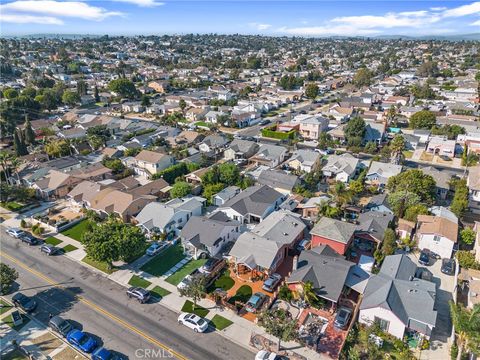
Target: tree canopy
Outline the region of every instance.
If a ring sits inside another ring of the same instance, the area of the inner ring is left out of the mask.
[[[108,88],[112,91],[118,94],[123,97],[130,98],[128,99],[133,99],[137,96],[138,92],[134,85],[132,81],[129,80],[124,78],[120,78],[120,79],[113,80],[109,83]]]
[[[410,117],[409,124],[411,128],[416,129],[431,129],[436,123],[436,117],[434,113],[428,110],[422,110],[420,111],[415,113]]]
[[[420,201],[429,204],[433,203],[435,196],[435,190],[436,184],[432,176],[425,174],[420,170],[416,169],[410,169],[388,179],[387,188],[391,193],[401,191],[406,191],[418,195]]]

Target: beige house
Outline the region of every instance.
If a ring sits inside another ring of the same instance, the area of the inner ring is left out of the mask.
[[[149,177],[165,169],[174,164],[174,158],[169,155],[147,150],[142,150],[135,158],[134,167],[135,173],[136,173],[145,177]]]

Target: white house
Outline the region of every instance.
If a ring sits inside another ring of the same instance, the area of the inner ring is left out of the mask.
[[[327,163],[322,169],[323,175],[329,178],[335,178],[336,181],[340,181],[346,183],[355,176],[360,165],[360,160],[348,153],[340,155],[330,155],[328,158]]]
[[[444,217],[425,215],[419,215],[417,221],[417,237],[419,250],[428,249],[434,252],[444,258],[449,258],[451,257],[454,245],[457,241],[458,229],[458,224]]]

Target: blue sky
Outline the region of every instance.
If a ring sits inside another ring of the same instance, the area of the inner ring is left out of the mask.
[[[438,35],[461,34],[480,32],[480,2],[464,1],[409,1],[397,0],[351,1],[344,0],[330,1],[236,1],[126,0],[95,1],[69,0],[20,0],[8,1],[0,0],[0,34],[5,35],[18,35],[38,33],[73,34],[105,34],[116,35],[189,33],[250,34],[301,36],[362,35],[366,36],[389,35]]]

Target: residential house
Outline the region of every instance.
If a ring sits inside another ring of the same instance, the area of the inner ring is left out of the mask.
[[[293,189],[300,184],[300,180],[298,176],[279,170],[273,170],[269,169],[261,172],[257,180],[257,183],[268,186],[283,194],[287,195],[293,192]]]
[[[169,237],[177,236],[180,231],[192,216],[201,216],[205,205],[205,198],[189,196],[190,197],[176,198],[165,203],[153,202],[144,207],[142,211],[134,218],[140,227],[147,235],[158,234],[164,234]]]
[[[224,152],[224,159],[228,161],[231,160],[237,160],[244,159],[246,160],[253,156],[258,150],[260,146],[256,142],[245,140],[238,139],[234,139],[230,144],[228,148]]]
[[[240,188],[236,186],[230,186],[222,190],[213,196],[212,201],[213,205],[217,206],[221,206],[223,205],[229,200],[241,192]]]
[[[112,170],[102,165],[102,163],[94,163],[81,168],[72,170],[70,173],[70,175],[84,180],[99,181],[112,178],[113,177]]]
[[[388,202],[388,198],[387,193],[384,192],[373,196],[372,197],[364,208],[366,212],[367,211],[371,211],[389,213],[393,214],[393,211],[391,210],[390,205]]]
[[[316,221],[319,216],[319,206],[324,203],[329,203],[331,199],[328,195],[322,195],[320,196],[312,197],[303,202],[298,203],[297,208],[301,212],[303,219],[308,219],[312,221]]]
[[[477,205],[477,207],[480,207],[480,165],[476,165],[478,166],[470,167],[469,172],[467,180],[467,185],[469,189],[470,195],[470,202],[473,206],[473,204]]]
[[[411,239],[417,223],[403,219],[398,219],[398,224],[396,228],[396,233],[399,239]]]
[[[458,224],[444,217],[425,215],[419,215],[417,218],[417,227],[416,234],[418,241],[418,248],[422,250],[424,249],[428,249],[439,255],[443,258],[449,258],[451,257],[454,245],[457,241],[458,231]]]
[[[318,152],[310,150],[299,149],[295,150],[290,158],[287,162],[288,166],[296,171],[300,171],[308,173],[316,171],[319,167],[321,162],[321,156]]]
[[[281,210],[271,213],[265,220],[254,227],[253,230],[241,234],[230,251],[229,256],[231,260],[236,266],[239,273],[251,271],[255,273],[271,274],[277,271],[284,261],[288,254],[289,250],[294,249],[299,242],[304,238],[306,226],[303,222],[298,214],[294,214],[288,211]]]
[[[266,144],[260,144],[259,149],[255,155],[249,159],[250,163],[258,165],[265,165],[273,168],[281,164],[288,156],[288,152],[286,148],[282,146]]]
[[[327,162],[322,169],[323,175],[336,181],[347,183],[356,176],[359,169],[361,165],[360,160],[348,153],[345,153],[341,155],[330,155],[327,160]]]
[[[308,282],[312,283],[313,289],[318,297],[325,300],[335,308],[340,301],[342,297],[350,294],[352,290],[362,295],[369,279],[369,274],[354,263],[346,260],[328,245],[322,245],[311,249],[301,252],[297,260],[294,260],[293,270],[291,274],[286,280],[287,285],[292,291],[301,292],[304,284]]]
[[[430,138],[426,150],[426,152],[436,155],[445,156],[452,158],[455,156],[455,152],[456,140],[449,140],[443,137],[434,136]]]
[[[365,134],[363,140],[364,143],[373,142],[379,145],[384,141],[386,134],[386,122],[382,122],[372,121],[366,120],[365,123],[366,124],[365,129]]]
[[[284,201],[285,197],[283,194],[266,185],[255,185],[244,190],[226,202],[216,210],[222,212],[232,219],[238,221],[242,224],[252,224],[259,223],[265,219],[268,215],[277,209],[280,204]]]
[[[445,169],[443,170],[439,170],[431,166],[426,167],[420,168],[424,174],[432,176],[436,183],[436,193],[437,199],[445,200],[450,190],[450,182],[454,173],[451,172]]]
[[[135,156],[134,163],[134,169],[136,174],[141,175],[145,177],[149,177],[154,174],[158,173],[163,170],[174,164],[174,159],[172,156],[153,151],[147,150],[143,150]]]
[[[300,124],[299,131],[301,135],[304,139],[314,140],[318,140],[320,133],[325,131],[328,129],[329,121],[327,118],[321,116],[305,114],[306,115],[297,115],[291,122],[295,124]]]
[[[389,212],[384,213],[375,211],[369,211],[360,214],[356,220],[357,224],[355,232],[355,241],[369,241],[374,244],[372,248],[374,248],[379,245],[383,242],[385,232],[390,226],[393,222],[394,218],[393,214]]]
[[[372,161],[369,169],[368,170],[365,178],[368,183],[376,186],[383,187],[387,185],[389,178],[400,174],[402,170],[402,166],[394,164],[378,162],[379,161]]]
[[[212,135],[208,135],[199,146],[199,150],[204,153],[208,153],[212,154],[212,155],[221,153],[225,148],[229,141],[226,137],[221,135],[214,134]]]
[[[314,226],[310,233],[311,237],[312,247],[323,245],[328,245],[339,254],[344,255],[347,249],[353,240],[356,227],[356,225],[346,222],[325,217],[322,217]]]
[[[378,274],[371,276],[368,281],[360,307],[359,316],[359,322],[368,326],[377,323],[381,329],[403,341],[406,331],[412,331],[428,338],[436,325],[437,313],[435,304],[436,294],[436,287],[435,283],[416,278],[417,267],[413,261],[404,254],[386,256]]]
[[[74,186],[82,181],[82,179],[73,176],[68,173],[52,169],[46,168],[40,177],[34,180],[31,186],[36,192],[36,196],[46,201],[51,200],[62,198],[67,195]]]
[[[192,122],[197,121],[203,120],[205,117],[205,116],[209,111],[208,109],[198,108],[192,108],[187,111],[185,116],[188,120]]]
[[[214,257],[218,255],[226,244],[236,241],[240,233],[240,223],[227,217],[222,213],[217,213],[211,217],[199,216],[192,216],[180,232],[179,236],[185,251],[191,254],[194,259],[202,257]]]

